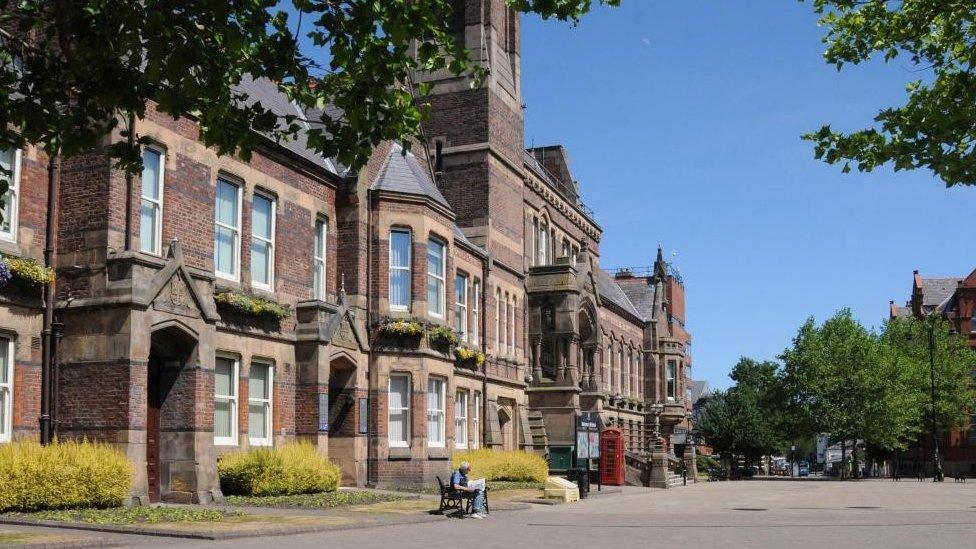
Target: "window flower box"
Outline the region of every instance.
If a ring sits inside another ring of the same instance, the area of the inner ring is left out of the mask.
[[[428,326],[427,332],[429,345],[433,348],[442,352],[446,352],[460,343],[460,339],[459,335],[449,328],[444,326],[436,325]]]
[[[379,320],[374,325],[378,339],[382,339],[392,343],[396,346],[403,347],[416,347],[425,332],[424,324],[420,321],[415,319],[396,319],[387,317]]]
[[[456,347],[454,351],[457,366],[460,366],[475,369],[483,365],[485,358],[485,354],[478,350],[465,347]]]
[[[291,308],[271,300],[251,295],[229,291],[214,294],[214,300],[218,307],[231,311],[237,314],[262,319],[280,321],[288,317],[291,313]]]

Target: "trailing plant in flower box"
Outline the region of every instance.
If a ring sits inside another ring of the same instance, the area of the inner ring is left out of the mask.
[[[419,321],[412,319],[403,319],[383,318],[377,322],[375,326],[380,335],[388,337],[399,338],[418,338],[424,334],[424,325]]]
[[[279,321],[290,316],[290,307],[286,306],[265,298],[230,291],[226,291],[215,294],[214,299],[219,306],[225,307],[238,313],[251,316],[274,319]]]
[[[460,336],[448,327],[437,325],[428,326],[428,341],[432,347],[441,350],[446,350],[460,343]]]
[[[478,350],[459,346],[454,351],[457,363],[460,365],[464,365],[472,367],[479,367],[485,362],[485,354]]]
[[[0,261],[0,286],[3,286],[12,281],[18,282],[29,287],[37,287],[55,282],[55,274],[53,269],[44,266],[34,259],[30,258],[4,257]]]

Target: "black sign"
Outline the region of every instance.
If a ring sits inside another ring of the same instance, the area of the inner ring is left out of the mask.
[[[603,428],[602,420],[597,412],[580,412],[576,419],[577,423],[577,432],[600,432]]]

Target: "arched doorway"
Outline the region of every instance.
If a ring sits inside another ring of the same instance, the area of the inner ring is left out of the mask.
[[[512,418],[512,413],[507,406],[501,405],[498,408],[498,420],[502,443],[502,449],[508,451],[515,450],[515,445],[514,432]]]
[[[357,439],[361,433],[359,427],[359,396],[357,392],[357,370],[355,362],[346,355],[339,355],[331,360],[328,391],[329,407],[329,456],[342,470],[342,484],[356,486],[359,479],[359,464],[357,458]]]
[[[156,502],[161,500],[180,501],[193,501],[193,493],[197,491],[194,418],[196,386],[201,380],[185,366],[198,363],[196,334],[180,323],[170,323],[152,331],[147,373],[146,446],[146,468],[149,501]]]

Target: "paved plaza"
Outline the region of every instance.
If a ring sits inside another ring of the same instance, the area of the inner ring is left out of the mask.
[[[546,548],[591,547],[627,548],[668,547],[775,547],[833,549],[849,547],[972,547],[976,538],[976,482],[966,484],[905,481],[820,482],[814,481],[748,481],[697,484],[668,491],[627,487],[623,492],[562,506],[533,506],[530,510],[497,512],[486,520],[449,520],[267,538],[251,538],[214,542],[130,536],[102,536],[127,546],[267,548],[271,547],[384,549],[483,548]]]

